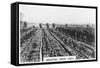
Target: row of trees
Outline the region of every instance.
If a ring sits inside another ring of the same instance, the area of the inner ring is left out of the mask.
[[[46,26],[48,28],[51,26],[47,23]],[[52,27],[55,28],[56,24],[55,25],[53,22]],[[42,28],[42,24],[40,22],[39,27]]]
[[[87,43],[88,44],[93,45],[91,44],[95,42],[95,37],[93,31],[94,33],[94,29],[89,27],[83,27],[85,28],[81,27],[70,27],[66,26],[68,27],[57,27],[56,30],[66,35],[67,36],[68,36],[76,40]]]

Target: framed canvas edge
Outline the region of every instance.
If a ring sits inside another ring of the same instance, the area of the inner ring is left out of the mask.
[[[40,65],[49,64],[53,64],[66,63],[73,63],[86,62],[98,61],[98,7],[96,6],[88,6],[74,5],[68,5],[56,4],[42,3],[37,3],[23,2],[15,2],[11,4],[16,4],[16,10],[17,8],[16,13],[16,34],[17,32],[16,37],[16,41],[17,39],[16,44],[16,49],[17,47],[16,52],[16,64],[13,65],[18,66],[32,65]],[[19,64],[19,45],[18,47],[19,43],[19,40],[18,42],[19,38],[19,6],[20,4],[29,5],[34,5],[47,6],[53,6],[64,7],[68,7],[81,8],[85,8],[96,9],[96,59],[88,60],[80,60],[76,61],[78,60],[74,61],[64,61],[60,62],[62,61],[58,62],[51,62],[37,63],[31,63],[23,64]]]

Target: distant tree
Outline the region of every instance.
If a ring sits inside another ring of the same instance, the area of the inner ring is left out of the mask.
[[[46,24],[47,28],[49,28],[49,24],[48,23]]]
[[[24,16],[22,12],[20,12],[20,23],[22,26],[23,23],[23,19],[22,21],[23,16]]]
[[[65,24],[66,28],[68,25],[69,24]]]
[[[55,28],[55,23],[54,24],[53,22],[52,27]]]
[[[35,28],[34,24],[33,27],[34,28]]]
[[[27,28],[27,22],[24,22],[24,28]]]
[[[39,27],[42,28],[42,24],[40,22]]]
[[[87,27],[89,27],[89,24],[87,24]]]

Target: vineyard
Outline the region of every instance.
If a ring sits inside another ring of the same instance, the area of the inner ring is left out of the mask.
[[[49,24],[44,25],[47,27],[43,27],[42,24],[39,24],[39,27],[27,27],[23,29],[20,29],[20,56],[21,62],[38,62],[43,61],[45,57],[52,57],[69,56],[76,56],[76,59],[88,59],[95,58],[95,34],[94,34],[95,32],[94,27],[90,27],[89,25],[84,26],[86,27],[80,26],[75,26],[75,27],[66,25],[62,26],[58,26],[54,24],[53,24],[51,28]]]

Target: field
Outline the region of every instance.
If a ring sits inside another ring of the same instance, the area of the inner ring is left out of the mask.
[[[27,24],[29,24],[29,23],[25,24],[25,22],[23,26],[21,26],[20,31],[20,58],[21,62],[37,62],[44,61],[44,58],[47,57],[52,57],[69,56],[76,56],[76,59],[91,59],[96,57],[95,54],[95,29],[94,25],[84,24],[86,25],[80,25],[66,24],[62,25],[58,24],[38,24],[38,26],[33,25],[29,27],[27,27]]]

